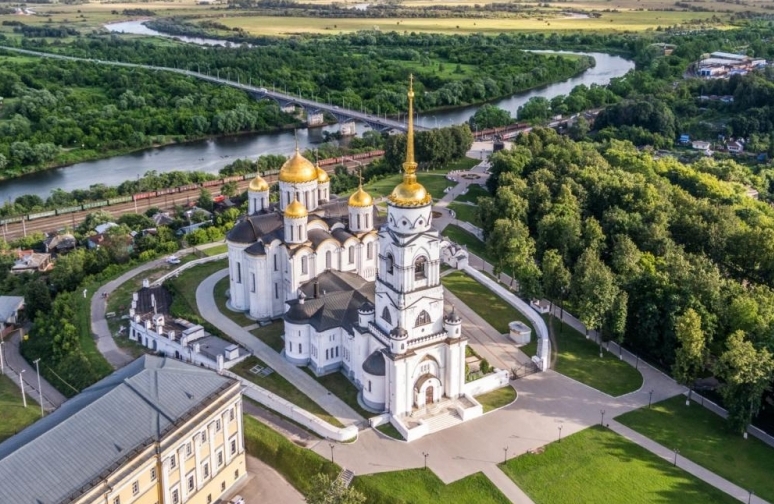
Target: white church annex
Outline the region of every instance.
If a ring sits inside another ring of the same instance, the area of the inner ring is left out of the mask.
[[[248,188],[249,214],[227,234],[231,308],[243,311],[256,320],[284,319],[285,358],[298,366],[308,366],[318,375],[341,371],[361,390],[361,402],[376,413],[387,412],[391,422],[409,440],[482,414],[482,408],[465,390],[465,363],[467,340],[462,334],[461,321],[454,311],[444,313],[444,291],[440,277],[442,238],[432,226],[432,197],[417,180],[413,138],[413,86],[410,86],[406,159],[403,180],[389,195],[386,222],[377,221],[373,198],[360,187],[347,201],[330,201],[328,174],[297,152],[282,166],[279,176],[279,205],[269,205],[269,185],[258,176]]]

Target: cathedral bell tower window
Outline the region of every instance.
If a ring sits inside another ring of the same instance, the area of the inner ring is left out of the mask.
[[[424,325],[431,323],[431,319],[430,316],[427,311],[423,310],[416,319],[415,326],[416,327]]]
[[[427,261],[426,257],[422,256],[417,258],[414,264],[414,276],[415,280],[422,280],[427,278],[426,271],[426,267]]]
[[[394,268],[394,259],[391,253],[386,256],[386,272],[390,274],[393,274]]]
[[[391,318],[390,313],[387,307],[386,306],[383,310],[382,315],[382,319],[386,321],[389,324],[391,324]]]

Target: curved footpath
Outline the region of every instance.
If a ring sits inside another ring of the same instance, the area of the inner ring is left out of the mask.
[[[346,426],[365,423],[365,419],[349,406],[302,370],[289,362],[273,349],[219,311],[214,298],[214,287],[217,282],[228,275],[229,270],[225,269],[206,278],[198,287],[196,291],[196,300],[200,313],[203,318],[217,327],[232,339],[245,347],[257,357],[263,361]]]

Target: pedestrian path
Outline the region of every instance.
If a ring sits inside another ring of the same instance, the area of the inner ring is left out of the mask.
[[[5,374],[20,387],[20,375],[23,375],[24,387],[27,397],[32,399],[36,402],[40,403],[40,394],[37,383],[36,368],[25,360],[21,354],[19,346],[22,330],[16,330],[8,339],[3,342],[2,349],[3,369]],[[63,394],[49,383],[45,378],[41,376],[40,383],[43,395],[43,406],[45,411],[52,411],[62,405],[67,399]]]
[[[216,283],[228,274],[229,270],[225,269],[206,278],[198,287],[196,293],[196,300],[202,318],[213,324],[229,337],[246,348],[272,368],[320,406],[346,426],[365,423],[365,419],[343,401],[330,392],[313,378],[297,367],[290,363],[273,349],[219,311],[214,298],[214,288]]]
[[[749,491],[734,484],[701,466],[683,457],[679,453],[656,442],[621,424],[613,419],[606,424],[613,431],[653,453],[714,487],[743,502],[748,502],[752,504],[768,504],[768,502],[754,495]]]

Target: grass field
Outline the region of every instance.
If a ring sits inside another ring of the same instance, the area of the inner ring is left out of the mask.
[[[456,185],[456,184],[446,179],[445,176],[446,171],[426,172],[418,173],[417,177],[419,181],[435,199],[439,199],[444,196],[444,188]],[[402,181],[402,174],[395,174],[364,185],[365,190],[375,197],[387,196]]]
[[[227,249],[227,244],[223,243],[215,246],[202,249],[201,250],[204,254],[208,256],[212,256],[220,254],[227,252],[228,248]]]
[[[395,439],[402,440],[404,439],[398,430],[390,423],[386,423],[376,427],[376,429],[386,435]]]
[[[506,406],[516,400],[517,396],[516,390],[512,386],[507,386],[475,397],[478,402],[482,404],[484,413]]]
[[[374,413],[367,411],[360,406],[357,399],[358,394],[358,390],[343,374],[336,372],[324,376],[318,377],[307,367],[304,367],[303,370],[322,385],[334,395],[343,401],[366,419],[374,415]]]
[[[265,377],[260,377],[250,372],[251,368],[257,365],[266,366],[264,362],[255,357],[251,357],[233,367],[231,371],[245,378],[259,386],[269,391],[306,410],[332,425],[343,428],[343,424],[327,412],[315,402],[286,379],[275,372]]]
[[[312,477],[317,474],[323,473],[333,478],[339,473],[340,467],[310,450],[297,446],[277,432],[250,416],[244,415],[244,426],[245,448],[248,453],[266,463],[278,471],[290,484],[303,493],[308,493],[311,489],[310,485]]]
[[[200,315],[196,301],[196,289],[203,280],[213,274],[227,267],[227,260],[224,259],[195,266],[181,273],[177,278],[173,278],[167,281],[174,285],[175,289],[179,295],[176,295],[174,304],[180,303],[187,308],[190,313]]]
[[[634,368],[621,360],[614,354],[603,351],[603,357],[599,358],[599,346],[591,341],[586,339],[584,335],[565,325],[560,333],[560,321],[552,317],[553,330],[558,349],[557,359],[554,370],[612,396],[619,396],[639,389],[642,384],[642,375]]]
[[[479,197],[491,196],[487,189],[477,184],[472,185],[468,186],[468,192],[459,196],[454,200],[457,202],[464,202],[477,203]]]
[[[537,504],[615,503],[638,504],[665,503],[684,504],[714,504],[739,502],[733,498],[696,478],[650,452],[607,429],[595,426],[545,446],[543,452],[538,454],[525,454],[500,465],[501,469]]]
[[[28,393],[27,396],[27,408],[24,408],[19,384],[13,381],[8,377],[4,375],[0,375],[0,442],[17,433],[30,424],[40,418],[40,414],[39,403],[35,402]]]
[[[453,202],[448,205],[448,207],[455,212],[456,219],[470,223],[476,226],[480,226],[481,224],[478,214],[478,207],[464,203],[459,203]]]
[[[442,234],[457,244],[465,246],[468,251],[486,260],[491,263],[492,260],[487,251],[484,243],[474,235],[456,225],[450,224],[444,230]]]
[[[284,324],[280,321],[275,321],[266,326],[251,330],[250,333],[255,336],[268,345],[277,352],[280,353],[284,348],[285,343],[282,337],[284,333]]]
[[[353,483],[354,487],[365,495],[367,504],[435,504],[439,503],[452,504],[489,504],[508,503],[509,501],[483,473],[477,473],[446,485],[430,470],[419,469],[378,473],[356,477]]]
[[[752,437],[744,441],[741,435],[728,432],[726,421],[719,416],[696,404],[685,407],[685,397],[681,395],[653,405],[651,409],[645,408],[627,413],[616,418],[621,423],[665,446],[680,449],[680,455],[727,479],[745,489],[753,490],[757,496],[774,503],[774,480],[772,476],[774,449]]]
[[[605,13],[599,18],[578,18],[574,17],[554,18],[541,20],[537,18],[403,18],[399,19],[379,18],[328,18],[237,16],[224,18],[217,20],[230,28],[239,27],[254,35],[284,36],[302,33],[324,33],[335,34],[371,30],[406,32],[423,32],[461,34],[478,33],[493,34],[507,32],[538,31],[545,32],[572,31],[619,32],[627,31],[640,32],[660,26],[668,26],[684,23],[691,20],[710,18],[715,13],[707,12],[667,12],[627,11],[616,13]]]
[[[469,307],[483,318],[500,333],[505,333],[509,332],[508,323],[515,320],[520,320],[532,328],[531,324],[514,308],[477,281],[462,272],[455,272],[441,278],[443,285]]]

